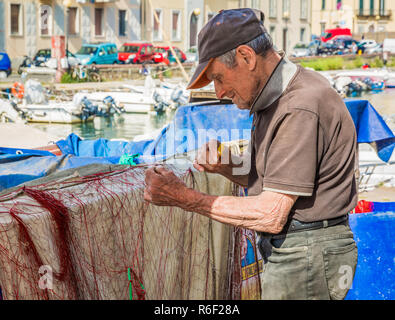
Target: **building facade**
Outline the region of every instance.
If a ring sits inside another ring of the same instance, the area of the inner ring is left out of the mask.
[[[395,1],[391,0],[318,0],[312,2],[312,33],[316,35],[321,35],[325,29],[340,27],[349,28],[352,32],[354,38],[359,39],[363,37],[373,39],[380,41],[387,37],[394,37],[395,27],[394,12],[395,14]]]
[[[289,54],[294,46],[298,43],[309,43],[311,38],[311,3],[317,0],[264,0],[261,9],[265,14],[265,25],[272,37],[273,41],[277,48],[283,50]]]
[[[0,50],[5,51],[12,57],[33,56],[38,49],[50,48],[52,36],[62,35],[66,37],[69,50],[74,53],[79,50],[82,44],[92,42],[113,42],[119,47],[124,43],[129,41],[144,40],[149,41],[156,45],[166,45],[170,43],[184,50],[197,46],[197,36],[204,24],[222,9],[249,7],[262,10],[265,14],[265,24],[274,41],[277,48],[289,51],[297,42],[309,42],[311,33],[312,2],[318,1],[306,0],[153,0],[1,0],[0,5]]]
[[[27,55],[32,56],[38,49],[51,48],[51,36],[61,35],[66,36],[70,52],[77,52],[83,43],[109,41],[114,42],[119,45],[126,41],[137,40],[141,39],[141,0],[120,0],[116,1],[106,0],[23,0],[3,0],[0,5],[0,26],[0,50],[5,50],[12,57]]]

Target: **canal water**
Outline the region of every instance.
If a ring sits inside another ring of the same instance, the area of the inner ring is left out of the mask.
[[[84,139],[96,139],[100,138],[132,141],[136,136],[143,135],[148,135],[157,130],[157,131],[162,128],[167,124],[171,122],[174,117],[174,113],[170,114],[157,115],[124,113],[120,116],[110,117],[112,118],[96,117],[92,122],[73,124],[49,124],[33,123],[29,125],[45,132],[60,139],[67,137],[70,133],[74,133]]]
[[[100,138],[111,139],[121,139],[129,141],[133,140],[136,136],[143,135],[148,135],[160,129],[173,120],[174,116],[174,112],[171,114],[158,115],[142,114],[124,114],[120,117],[108,118],[95,118],[93,122],[78,124],[29,124],[30,125],[60,139],[67,137],[70,133],[74,133],[84,139],[96,139]],[[355,99],[361,99],[368,100],[385,120],[390,128],[395,132],[395,89],[387,89],[378,93],[365,93],[360,97]]]

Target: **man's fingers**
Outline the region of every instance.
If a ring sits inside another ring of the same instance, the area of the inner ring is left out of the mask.
[[[197,163],[197,160],[195,160],[193,164],[194,168],[201,172],[205,171],[205,168]]]

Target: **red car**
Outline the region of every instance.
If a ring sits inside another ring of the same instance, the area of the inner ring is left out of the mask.
[[[146,62],[153,63],[154,61],[154,48],[152,44],[147,42],[134,42],[132,43],[124,43],[118,51],[118,58],[121,63],[133,63],[133,64]]]
[[[352,37],[351,30],[347,28],[336,28],[334,29],[326,29],[325,32],[324,36],[321,37],[321,41],[324,42],[326,42],[339,36],[347,36]]]
[[[155,52],[154,57],[154,62],[157,63],[163,62],[167,64],[176,62],[176,60],[172,53],[169,46],[158,46],[154,48]],[[185,54],[178,48],[173,46],[174,47],[172,47],[181,63],[183,63],[187,58]]]

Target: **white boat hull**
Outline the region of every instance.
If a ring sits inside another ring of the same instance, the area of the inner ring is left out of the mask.
[[[118,92],[102,92],[84,93],[83,95],[87,97],[92,103],[101,103],[105,97],[111,96],[115,101],[118,106],[124,108],[125,112],[130,113],[148,113],[154,110],[154,106],[155,102],[152,98],[142,94],[126,92]]]
[[[24,105],[20,108],[28,113],[27,122],[34,123],[55,123],[68,124],[79,123],[88,121],[92,121],[94,117],[93,115],[83,121],[78,115],[81,112],[70,104],[63,104],[51,103],[49,104],[38,104]]]

